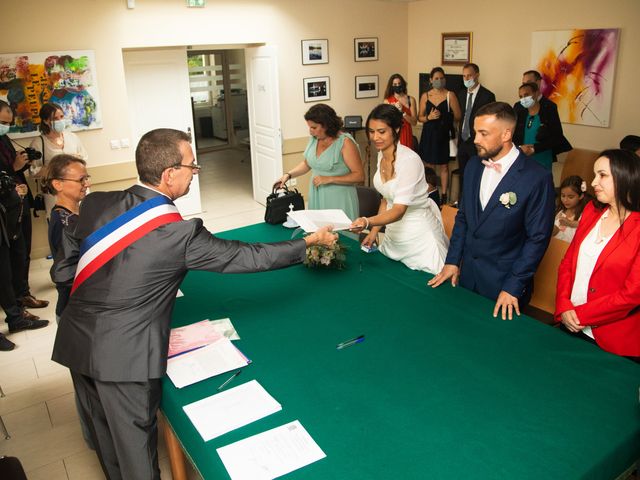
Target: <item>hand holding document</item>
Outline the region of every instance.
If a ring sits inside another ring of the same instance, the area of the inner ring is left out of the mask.
[[[344,230],[348,230],[352,223],[343,210],[337,209],[329,209],[325,210],[300,210],[288,212],[289,216],[298,223],[300,227],[307,233],[312,233],[325,226],[333,225],[333,231]]]
[[[181,388],[217,375],[246,366],[251,362],[230,342],[229,338],[223,337],[214,343],[169,359],[167,363],[167,374],[172,381],[176,388]]]
[[[300,423],[298,420],[217,449],[219,455],[232,480],[270,480],[284,475],[326,457],[324,453]]]
[[[182,408],[200,434],[204,441],[208,441],[233,430],[241,427],[281,410],[282,406],[255,380],[246,383],[187,405]]]

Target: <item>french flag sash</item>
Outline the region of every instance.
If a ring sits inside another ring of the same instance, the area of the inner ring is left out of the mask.
[[[123,213],[100,228],[85,238],[80,247],[80,256],[71,292],[72,293],[85,281],[105,264],[129,246],[150,232],[161,226],[183,220],[178,210],[170,199],[163,195],[159,195],[146,201]]]

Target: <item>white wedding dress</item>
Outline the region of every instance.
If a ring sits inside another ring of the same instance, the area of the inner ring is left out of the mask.
[[[441,213],[435,202],[429,198],[423,163],[418,155],[408,147],[398,144],[396,153],[395,176],[383,184],[380,174],[380,162],[383,154],[378,154],[378,168],[373,180],[376,188],[387,202],[387,209],[391,209],[394,203],[405,205],[408,207],[403,217],[394,223],[388,224],[380,248],[381,253],[390,258],[402,262],[411,269],[424,271],[435,274],[443,268],[449,243],[443,228]]]

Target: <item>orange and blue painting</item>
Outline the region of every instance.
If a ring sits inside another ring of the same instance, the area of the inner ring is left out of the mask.
[[[605,127],[609,126],[619,34],[619,29],[577,29],[573,30],[534,32],[532,42],[532,65],[542,74],[542,93],[557,104],[561,122],[574,124]]]
[[[12,138],[37,135],[39,122],[39,109],[47,102],[55,103],[61,106],[72,131],[101,128],[101,119],[93,51],[70,51],[68,52],[51,52],[20,54],[0,54],[0,98],[8,102],[14,111],[14,123],[10,131]]]

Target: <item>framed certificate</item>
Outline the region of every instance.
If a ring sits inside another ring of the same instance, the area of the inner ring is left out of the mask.
[[[472,42],[472,32],[463,32],[461,33],[442,33],[442,54],[441,65],[462,65],[471,62]]]

